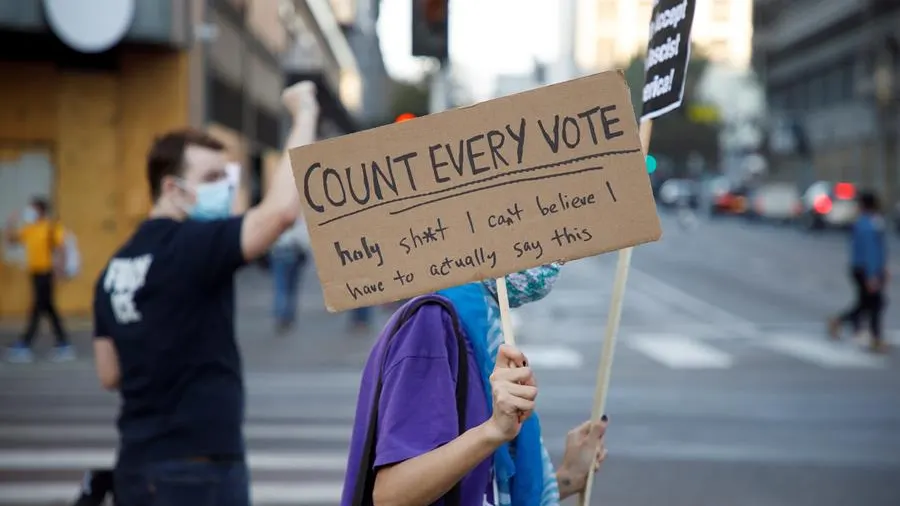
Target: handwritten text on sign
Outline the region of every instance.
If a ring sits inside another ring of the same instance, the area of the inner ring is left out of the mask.
[[[627,88],[620,72],[608,72],[472,106],[293,149],[291,160],[328,309],[340,310],[383,303],[555,261],[579,258],[659,239],[660,229]]]

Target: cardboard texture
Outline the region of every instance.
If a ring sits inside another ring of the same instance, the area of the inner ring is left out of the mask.
[[[474,105],[292,149],[290,157],[328,310],[335,311],[389,302],[477,280],[492,278],[558,260],[571,260],[657,240],[661,232],[627,86],[622,73],[615,70]]]

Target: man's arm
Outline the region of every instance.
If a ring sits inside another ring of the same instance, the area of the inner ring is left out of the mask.
[[[110,332],[104,316],[108,315],[108,305],[109,297],[102,284],[105,274],[104,269],[95,285],[93,307],[93,328],[94,333],[93,348],[96,374],[103,388],[110,391],[117,390],[119,386],[121,376],[118,353],[114,341],[110,336]]]
[[[65,246],[65,230],[61,225],[57,224],[55,230],[53,231],[54,245],[53,252],[56,256],[56,264],[54,267],[58,269],[64,275],[67,263],[67,249]]]
[[[4,231],[4,236],[7,242],[12,244],[16,244],[20,241],[20,236],[19,231],[17,226],[18,220],[18,216],[14,214],[7,219],[6,224]]]
[[[870,291],[877,291],[884,267],[881,256],[881,241],[879,235],[879,229],[870,221],[863,224],[859,227],[858,239],[861,245],[862,253],[863,268],[865,272],[867,283]]]
[[[311,83],[303,82],[293,86],[285,92],[299,94],[297,105],[298,110],[291,110],[294,120],[280,161],[265,196],[260,204],[246,212],[241,233],[241,246],[245,260],[252,260],[264,254],[285,230],[289,228],[300,215],[300,202],[291,168],[289,149],[314,142],[318,117],[318,107],[315,101],[315,89]]]
[[[109,337],[101,336],[94,339],[93,343],[95,366],[98,378],[102,386],[109,391],[113,391],[118,389],[121,377],[118,356],[113,340]]]

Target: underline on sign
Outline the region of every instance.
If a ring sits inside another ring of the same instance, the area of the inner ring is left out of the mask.
[[[545,175],[519,179],[512,181],[506,181],[486,186],[460,192],[451,195],[447,195],[409,206],[395,211],[391,211],[389,214],[394,215],[399,214],[424,206],[465,195],[517,183],[542,180],[579,174],[589,172],[602,170],[604,166],[596,166],[572,171]]]
[[[429,192],[383,201],[319,222],[319,227],[342,219],[389,204],[441,194],[453,191],[458,189],[524,173],[547,169],[607,156],[623,155],[641,152],[640,148],[633,149],[606,151],[577,157],[570,159],[505,172],[489,177],[452,186]],[[475,190],[468,191],[437,199],[389,213],[392,215],[401,213],[410,209],[456,196],[464,194],[523,181],[529,181],[575,174],[587,171],[588,169],[549,176],[522,179],[489,186]],[[589,170],[598,170],[603,167],[594,167]]]

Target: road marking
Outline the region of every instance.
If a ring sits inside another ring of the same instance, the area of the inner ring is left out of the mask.
[[[750,332],[756,327],[754,323],[718,306],[700,299],[686,292],[647,273],[632,267],[629,275],[635,283],[640,284],[643,289],[661,298],[668,299],[672,305],[689,308],[694,312],[716,322],[722,322],[730,327],[739,326]]]
[[[530,366],[535,369],[579,369],[583,364],[583,359],[581,355],[573,349],[565,346],[535,345],[522,345],[518,348],[527,356]]]
[[[827,341],[823,339],[812,339],[807,336],[803,337],[777,336],[761,342],[762,346],[806,362],[810,362],[823,368],[882,368],[886,366],[886,361],[885,357],[876,356],[861,350],[854,346],[845,346],[841,344]]]
[[[248,423],[254,423],[256,418],[270,421],[293,421],[299,423],[305,421],[323,423],[327,421],[340,422],[354,421],[356,413],[355,402],[343,404],[317,402],[272,404],[272,402],[259,402],[249,399],[247,410]],[[74,422],[96,421],[113,424],[119,410],[115,405],[91,406],[64,404],[29,406],[25,409],[0,409],[0,421],[45,421],[49,419],[62,419]]]
[[[256,482],[251,487],[252,503],[257,506],[308,505],[339,504],[343,488],[343,482],[308,483],[286,482],[270,482],[262,483]],[[78,496],[78,482],[34,482],[32,483],[0,484],[0,505],[16,505],[21,506],[54,503],[70,503]]]
[[[63,470],[101,468],[111,468],[114,464],[115,450],[83,449],[31,449],[29,450],[0,450],[0,470]],[[344,472],[346,468],[346,452],[253,452],[248,453],[248,463],[251,471],[327,471]]]
[[[12,425],[0,425],[0,439],[21,441],[71,442],[75,440],[82,442],[115,442],[118,438],[116,429],[112,424],[82,425],[59,424],[55,425],[27,424],[14,424]],[[297,441],[344,442],[349,441],[352,433],[352,425],[314,425],[292,424],[249,424],[244,429],[244,436],[250,440],[275,440],[281,442]]]
[[[672,369],[724,369],[729,368],[734,364],[731,356],[719,350],[694,339],[672,334],[660,334],[656,335],[645,335],[625,340],[627,346]]]

